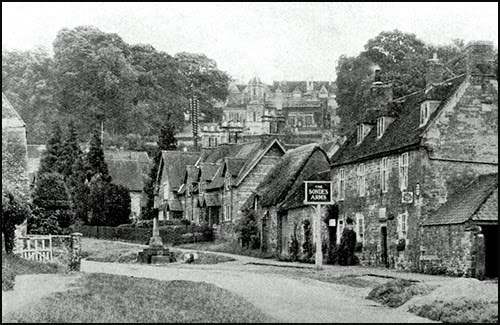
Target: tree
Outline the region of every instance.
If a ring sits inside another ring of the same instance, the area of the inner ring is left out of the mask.
[[[373,80],[373,72],[375,68],[380,69],[380,76],[383,81],[392,83],[393,94],[394,98],[401,97],[425,87],[425,81],[426,61],[436,52],[441,61],[447,63],[446,78],[463,72],[464,66],[462,61],[452,59],[459,56],[463,48],[463,42],[456,39],[452,45],[438,46],[428,46],[414,35],[396,30],[381,33],[366,43],[364,51],[355,57],[340,56],[337,67],[337,99],[341,121],[340,131],[341,135],[346,135],[354,129],[354,125],[359,121],[364,110],[369,102],[369,88]]]
[[[162,126],[160,133],[158,141],[158,148],[161,150],[176,150],[177,148],[177,141],[175,137],[175,128],[169,121]]]
[[[106,162],[105,161],[99,130],[95,128],[90,143],[89,151],[86,157],[86,166],[88,171],[87,175],[87,179],[90,180],[94,176],[98,174],[102,176],[104,180],[110,181],[110,178]]]
[[[89,224],[93,225],[108,226],[115,226],[129,222],[130,210],[130,195],[128,189],[122,186],[113,184],[108,182],[101,177],[101,175],[97,175],[90,181],[89,188],[89,209],[90,213]]]
[[[79,146],[78,141],[78,137],[76,129],[73,121],[69,121],[68,130],[67,136],[65,140],[62,145],[61,156],[61,171],[65,178],[71,177],[73,170],[73,166],[76,161],[78,157],[82,155],[82,152]]]
[[[13,250],[14,246],[15,226],[21,224],[30,216],[31,212],[28,204],[19,198],[14,196],[11,192],[5,191],[2,187],[2,232],[4,239],[5,245],[5,249],[7,254],[11,254]]]
[[[62,175],[58,173],[39,173],[33,194],[33,204],[46,210],[67,209],[71,208],[69,193]]]
[[[236,231],[239,232],[241,241],[242,247],[253,249],[257,249],[259,246],[259,229],[258,225],[256,212],[253,210],[249,210],[244,213],[243,217],[239,221],[236,227]]]
[[[62,147],[61,130],[58,122],[53,122],[50,138],[48,140],[46,146],[46,151],[42,155],[40,163],[39,174],[55,172],[62,172],[63,166],[61,162],[62,153],[63,145]]]
[[[230,78],[228,74],[218,69],[216,62],[202,54],[189,53],[185,52],[179,52],[174,57],[180,64],[182,72],[187,79],[187,87],[184,91],[188,95],[192,90],[199,100],[200,110],[205,116],[205,120],[213,122],[222,120],[222,110],[215,105],[217,101],[224,101],[227,97]]]
[[[127,112],[130,108],[135,94],[136,72],[129,61],[130,52],[129,47],[117,34],[103,32],[92,26],[80,26],[73,29],[63,29],[59,31],[53,44],[54,50],[55,75],[57,86],[57,97],[60,104],[60,111],[67,116],[73,116],[78,123],[77,128],[82,135],[87,136],[96,125],[104,121],[106,128],[122,135],[126,131],[127,123]]]
[[[48,138],[51,123],[57,119],[59,113],[58,109],[59,105],[55,97],[56,87],[54,73],[54,62],[46,49],[42,48],[37,48],[29,51],[8,50],[2,49],[2,91],[9,99],[19,113],[26,125],[28,143],[45,143]]]
[[[74,216],[74,220],[82,222],[87,224],[88,206],[88,202],[89,188],[87,184],[87,170],[85,164],[84,159],[80,154],[76,159],[72,167],[72,172],[70,177],[68,181],[72,201]]]

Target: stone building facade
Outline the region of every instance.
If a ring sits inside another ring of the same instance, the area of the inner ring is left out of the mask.
[[[8,100],[6,96],[2,93],[2,191],[6,190],[11,192],[18,197],[26,201],[30,201],[30,188],[28,174],[27,141],[26,138],[26,127],[24,122],[20,116]],[[16,237],[20,235],[26,235],[27,226],[26,222],[16,228]]]
[[[498,166],[498,86],[492,63],[493,49],[491,43],[473,42],[466,48],[467,74],[443,80],[442,65],[434,58],[429,62],[426,88],[403,98],[392,99],[390,86],[375,80],[372,88],[373,100],[365,110],[365,116],[351,135],[332,158],[331,177],[335,184],[339,210],[337,231],[341,232],[347,216],[355,222],[354,228],[363,247],[360,254],[362,265],[382,265],[403,269],[422,270],[425,253],[422,223],[451,196],[479,175],[497,172]]]

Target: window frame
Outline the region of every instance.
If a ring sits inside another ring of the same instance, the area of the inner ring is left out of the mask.
[[[399,157],[399,179],[400,187],[401,191],[404,191],[408,189],[409,159],[409,152],[404,152],[406,153],[402,153]]]
[[[356,228],[357,238],[361,238],[361,242],[364,246],[365,238],[364,240],[365,230],[365,224],[364,215],[360,213],[356,213]],[[361,224],[360,222],[361,219]]]
[[[380,139],[383,135],[385,131],[385,117],[379,117],[377,120],[377,139]]]
[[[380,163],[380,186],[382,193],[386,193],[388,192],[388,188],[389,182],[388,183],[389,177],[389,158],[387,157],[382,157]]]
[[[365,167],[364,163],[362,163],[358,165],[357,172],[357,178],[358,192],[358,196],[361,197],[365,197],[366,193],[366,186],[365,171]]]
[[[228,204],[227,203],[224,207],[224,221],[231,221],[231,214],[230,210],[231,206]]]
[[[357,125],[357,145],[361,144],[364,138],[364,125],[362,123]]]
[[[340,168],[339,171],[338,178],[339,176],[338,185],[338,199],[339,201],[343,201],[345,198],[345,170],[344,168]]]
[[[420,109],[420,122],[419,127],[425,126],[427,123],[429,119],[429,106],[430,106],[429,102],[425,102],[421,104]]]

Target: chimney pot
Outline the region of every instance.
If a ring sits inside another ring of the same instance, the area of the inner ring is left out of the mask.
[[[426,80],[426,86],[428,87],[433,84],[437,84],[442,82],[443,81],[444,73],[444,67],[443,65],[438,58],[436,52],[434,52],[433,56],[434,57],[428,60],[427,61],[427,69],[425,78]]]

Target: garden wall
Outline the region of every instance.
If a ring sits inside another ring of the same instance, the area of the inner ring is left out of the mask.
[[[82,233],[84,237],[89,237],[99,239],[118,240],[142,244],[148,244],[152,234],[152,228],[117,227],[95,226],[79,226],[75,231]],[[176,245],[180,244],[214,240],[211,227],[202,226],[180,225],[178,226],[167,226],[159,227],[160,235],[164,244],[169,244]]]

